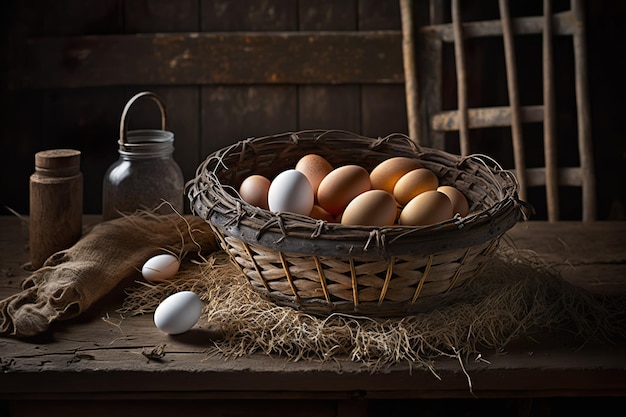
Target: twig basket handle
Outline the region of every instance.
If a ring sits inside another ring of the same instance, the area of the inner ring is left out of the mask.
[[[144,97],[152,99],[157,105],[160,111],[161,117],[161,130],[166,131],[166,111],[164,103],[161,98],[154,93],[149,91],[145,91],[137,94],[130,99],[126,104],[121,115],[119,140],[121,145],[128,143],[127,136],[127,115],[132,105],[138,100]]]

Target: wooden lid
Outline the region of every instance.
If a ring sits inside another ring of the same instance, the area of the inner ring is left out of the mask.
[[[56,169],[79,168],[80,164],[80,158],[81,152],[76,150],[68,149],[55,149],[51,150],[41,151],[35,154],[35,168],[52,169]]]

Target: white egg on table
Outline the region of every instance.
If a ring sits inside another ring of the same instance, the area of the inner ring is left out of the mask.
[[[171,279],[178,271],[180,267],[180,261],[176,256],[169,254],[160,254],[162,255],[157,255],[147,260],[142,268],[142,275],[148,282],[162,282]]]
[[[191,329],[197,322],[202,313],[203,305],[198,295],[191,291],[181,291],[171,295],[162,301],[156,309],[154,313],[154,322],[156,327],[166,333],[174,335],[184,333]]]
[[[310,215],[314,202],[314,194],[313,187],[304,173],[294,169],[288,169],[280,173],[272,180],[268,192],[268,203],[270,211],[277,212],[288,212],[306,215]]]

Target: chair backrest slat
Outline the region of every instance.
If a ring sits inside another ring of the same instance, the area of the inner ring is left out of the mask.
[[[457,84],[457,94],[460,143],[461,155],[465,156],[469,154],[470,150],[469,139],[468,114],[467,93],[467,77],[464,48],[462,23],[461,21],[459,0],[452,0],[452,18],[454,34],[454,44]]]
[[[512,132],[512,138],[514,153],[514,159],[515,169],[520,187],[520,196],[523,200],[527,199],[526,165],[525,159],[524,144],[522,130],[522,120],[518,90],[517,64],[515,55],[514,36],[510,15],[508,0],[499,0],[499,6],[504,44],[509,102],[511,116],[510,120]]]

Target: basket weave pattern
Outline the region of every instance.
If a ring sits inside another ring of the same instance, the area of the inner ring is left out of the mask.
[[[380,316],[402,315],[431,309],[454,298],[455,291],[478,274],[497,248],[500,237],[523,216],[523,206],[517,198],[517,183],[512,175],[486,158],[456,156],[442,151],[417,147],[408,137],[397,135],[374,139],[343,131],[302,131],[245,140],[213,153],[198,168],[196,178],[190,182],[188,194],[194,213],[205,219],[253,287],[280,305],[287,305],[310,313],[323,315],[338,312]],[[369,171],[380,162],[394,156],[413,156],[439,177],[441,184],[453,185],[464,193],[470,204],[470,215],[432,225],[419,227],[394,225],[386,227],[348,226],[323,221],[292,213],[274,213],[251,205],[241,200],[236,191],[243,179],[252,174],[264,175],[271,179],[282,170],[292,168],[300,158],[309,153],[318,153],[336,167],[347,164],[358,164]]]

